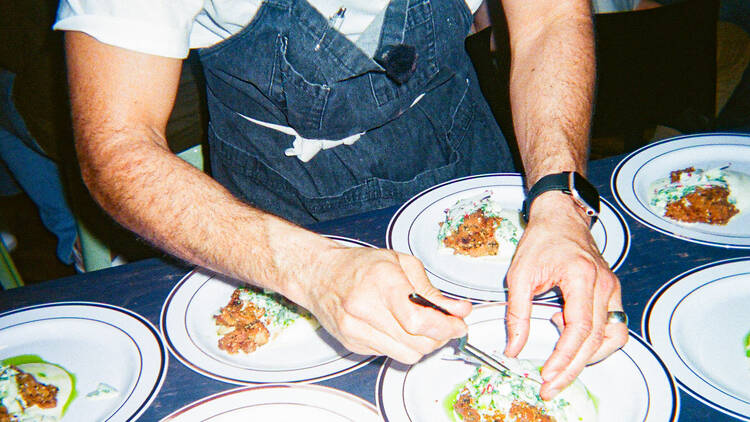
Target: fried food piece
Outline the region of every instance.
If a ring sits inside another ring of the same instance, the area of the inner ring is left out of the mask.
[[[542,410],[520,400],[513,400],[507,416],[503,414],[498,410],[491,414],[481,415],[476,408],[473,396],[466,393],[458,397],[453,406],[454,411],[461,417],[462,422],[506,422],[506,416],[508,421],[519,422],[555,422],[555,418],[548,415],[544,414]]]
[[[445,238],[443,243],[445,247],[454,249],[454,254],[460,254],[475,257],[493,255],[497,255],[499,246],[498,242],[495,237],[495,231],[497,227],[503,219],[500,217],[486,217],[481,209],[465,216],[463,221],[456,231]]]
[[[11,422],[10,415],[9,415],[7,410],[4,406],[0,405],[0,422]]]
[[[236,353],[241,350],[246,353],[252,352],[269,341],[270,335],[268,328],[261,322],[261,317],[265,314],[265,310],[258,307],[251,303],[244,305],[240,297],[240,290],[236,289],[233,293],[227,305],[221,309],[219,315],[215,316],[216,323],[234,329],[220,338],[218,342],[218,347],[230,353]]]
[[[51,385],[46,385],[39,382],[31,375],[19,370],[15,377],[18,385],[20,395],[28,407],[36,405],[41,408],[46,409],[57,407],[57,402],[56,398],[58,387]]]
[[[219,339],[218,345],[220,349],[227,351],[229,353],[236,353],[241,350],[246,353],[252,352],[269,341],[270,335],[268,330],[263,323],[259,322],[246,326],[239,326]]]
[[[730,219],[740,211],[734,205],[728,201],[729,193],[728,189],[718,186],[713,186],[708,188],[697,187],[695,191],[686,195],[679,200],[667,204],[665,210],[665,216],[682,222],[691,223],[699,222],[703,223],[723,225],[727,224]]]
[[[680,170],[671,171],[670,174],[670,182],[673,183],[679,182],[682,173],[690,173],[695,172],[695,168],[693,166]]]
[[[510,419],[516,422],[555,422],[554,418],[543,413],[542,410],[523,401],[517,400],[513,402],[509,411]]]
[[[491,415],[485,415],[482,417],[476,409],[473,397],[467,393],[466,393],[458,397],[453,407],[456,413],[461,416],[463,422],[505,422],[505,416],[498,411]]]

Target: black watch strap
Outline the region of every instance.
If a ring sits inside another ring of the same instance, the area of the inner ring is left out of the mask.
[[[547,175],[538,180],[529,191],[527,196],[523,203],[522,216],[525,222],[528,222],[530,209],[531,205],[536,198],[543,193],[553,190],[561,191],[572,196],[575,202],[584,209],[591,218],[591,226],[595,222],[600,210],[600,201],[598,192],[594,186],[579,173],[566,171],[565,172]]]

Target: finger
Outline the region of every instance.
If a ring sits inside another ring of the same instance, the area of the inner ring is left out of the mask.
[[[600,347],[589,360],[589,364],[598,362],[604,359],[624,346],[627,342],[629,338],[629,333],[627,327],[624,323],[608,323],[604,328],[604,341]]]
[[[400,341],[392,335],[377,328],[365,321],[352,317],[346,319],[342,326],[342,331],[349,333],[357,333],[357,336],[347,336],[348,341],[342,343],[347,349],[355,353],[361,354],[384,355],[403,363],[408,364],[412,364],[417,362],[426,354],[419,351]]]
[[[533,294],[529,283],[523,282],[519,283],[518,282],[509,283],[508,296],[508,302],[506,310],[506,318],[507,342],[506,347],[504,352],[506,356],[515,357],[521,351],[527,340],[529,331],[529,323],[531,314]]]
[[[594,328],[593,310],[595,305],[592,301],[593,293],[593,283],[585,281],[568,285],[564,291],[565,302],[563,311],[564,317],[564,327],[553,352],[547,360],[542,371],[542,378],[546,381],[551,381],[567,368],[574,359]]]
[[[607,313],[615,290],[618,283],[616,277],[609,271],[600,271],[592,295],[588,301],[583,296],[579,298],[589,303],[592,298],[590,320],[591,318],[591,327],[582,344],[576,349],[572,348],[564,351],[559,349],[568,345],[562,344],[559,340],[554,353],[545,365],[545,369],[550,369],[543,374],[543,378],[547,381],[540,391],[540,395],[547,398],[551,398],[568,385],[573,382],[587,364],[591,362],[593,357],[598,351],[607,349],[601,349],[604,341]],[[569,301],[567,299],[564,310],[565,314],[565,327],[561,340],[570,327],[576,323],[568,320]],[[578,286],[574,291],[585,290],[585,286],[592,286],[588,282]],[[571,357],[570,353],[574,353],[568,364],[561,360],[553,360],[560,357],[566,358]],[[585,313],[580,316],[572,313],[571,318],[586,317]],[[557,373],[553,372],[559,369],[557,365],[562,365]],[[574,305],[577,310],[581,307]],[[581,335],[585,330],[581,330]]]
[[[400,293],[395,296],[390,295],[392,304],[391,306],[394,317],[399,321],[407,332],[414,335],[425,335],[441,341],[447,339],[460,337],[466,334],[467,327],[462,318],[471,311],[471,304],[466,301],[453,300],[446,297],[437,289],[432,286],[427,278],[422,265],[416,258],[406,255],[400,255],[399,260],[406,275],[413,289],[406,294]],[[447,316],[435,310],[411,303],[408,299],[409,294],[414,292],[418,293],[430,301],[448,311],[452,316]]]
[[[600,361],[621,348],[626,344],[629,336],[628,328],[627,324],[618,322],[607,322],[604,329],[604,340],[601,347],[594,354],[588,363],[594,363]],[[614,289],[609,301],[607,311],[623,311],[623,307],[621,297],[621,285],[616,281]]]
[[[592,319],[593,323],[589,334],[574,354],[570,362],[562,367],[562,370],[548,378],[543,377],[550,376],[548,372],[542,376],[546,381],[540,390],[540,396],[547,400],[551,399],[566,387],[572,383],[590,361],[591,357],[601,347],[604,327],[606,323],[606,302],[598,303],[596,299],[593,308],[595,309]],[[564,333],[570,324],[565,324]],[[554,362],[550,366],[555,369]],[[564,351],[563,356],[568,355]],[[545,369],[549,366],[545,364]]]
[[[556,327],[558,331],[558,334],[561,334],[563,332],[565,324],[564,325],[564,320],[562,312],[555,312],[551,318],[551,320]]]
[[[449,317],[426,308],[415,306],[408,299],[408,295],[411,290],[408,283],[383,283],[387,292],[371,291],[366,299],[355,296],[344,302],[344,311],[347,316],[341,319],[341,324],[346,326],[345,335],[361,338],[361,333],[354,328],[346,324],[354,320],[361,320],[370,326],[372,330],[387,334],[392,340],[410,349],[423,354],[431,352],[451,339],[449,329],[444,333],[439,329],[434,329],[435,338],[422,333],[430,333],[430,326],[435,325],[445,327],[457,322],[459,328],[463,328],[463,322],[453,317]],[[364,339],[363,343],[370,344],[371,339]]]
[[[464,300],[457,300],[446,297],[437,289],[431,284],[425,272],[423,264],[415,257],[409,255],[399,254],[399,261],[407,277],[411,283],[415,292],[421,295],[446,310],[451,314],[461,319],[465,318],[471,311],[471,303]]]

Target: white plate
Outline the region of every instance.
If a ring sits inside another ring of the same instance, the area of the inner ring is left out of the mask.
[[[652,422],[676,421],[679,413],[679,396],[673,380],[660,360],[645,342],[631,332],[629,341],[624,347],[603,361],[587,367],[579,377],[593,395],[598,398],[599,421],[633,421]],[[445,398],[473,373],[475,367],[461,361],[442,359],[453,354],[453,349],[450,344],[410,367],[388,359],[381,370],[376,389],[376,401],[385,420],[393,422],[419,421],[442,422],[454,422],[444,404]],[[472,344],[487,352],[501,353],[505,344],[505,304],[476,305],[466,321],[469,326],[469,338]],[[537,303],[532,310],[529,339],[519,358],[544,360],[549,356],[559,336],[549,318],[561,309],[553,304]]]
[[[502,283],[510,263],[453,255],[439,250],[437,238],[440,222],[444,221],[444,210],[454,205],[458,200],[480,194],[487,190],[491,190],[493,200],[499,202],[503,208],[520,210],[525,196],[522,177],[517,174],[488,174],[458,179],[437,185],[418,194],[403,205],[390,220],[386,236],[386,243],[389,248],[416,256],[422,261],[433,285],[450,296],[478,301],[506,301],[506,290]],[[602,199],[599,219],[592,228],[592,234],[604,258],[614,271],[622,264],[629,249],[629,230],[622,216],[606,201]],[[536,299],[554,297],[556,293],[550,292]]]
[[[243,283],[198,268],[185,276],[174,288],[167,298],[161,312],[161,329],[170,351],[183,363],[194,371],[219,380],[236,384],[301,382],[317,381],[347,373],[369,362],[375,357],[351,353],[321,327],[314,329],[308,324],[294,324],[272,341],[250,354],[230,354],[218,348],[218,338],[212,316],[226,305],[234,289]],[[353,247],[373,247],[368,244],[351,239],[329,236],[341,244]]]
[[[668,177],[670,171],[682,169],[692,166],[703,169],[731,164],[732,170],[750,174],[750,135],[734,134],[706,134],[677,137],[647,145],[629,155],[619,163],[612,174],[611,183],[613,195],[621,207],[634,218],[649,227],[664,234],[695,243],[732,248],[750,248],[750,212],[744,212],[735,216],[725,225],[712,225],[701,223],[681,224],[654,213],[648,206],[648,189],[650,184],[660,178]]]
[[[182,408],[165,417],[161,422],[183,422],[206,421],[216,422],[255,421],[355,422],[375,422],[382,421],[375,407],[367,401],[348,393],[328,387],[308,384],[268,384],[260,386],[239,388],[216,394],[197,401]]]
[[[750,258],[740,258],[707,264],[679,275],[656,292],[647,305],[642,323],[646,338],[663,359],[683,389],[697,399],[720,411],[739,419],[750,421],[750,359],[745,357],[743,346],[744,337],[750,330],[750,312],[747,307],[750,302]]]
[[[28,307],[0,314],[0,360],[21,355],[37,355],[47,362],[59,365],[75,375],[77,396],[70,404],[62,421],[96,420],[109,422],[136,420],[145,410],[156,396],[164,380],[168,364],[168,353],[158,332],[150,322],[129,310],[105,304],[86,302],[59,302]],[[96,389],[101,381],[119,390],[118,396],[108,399],[96,400],[86,399],[86,394]]]

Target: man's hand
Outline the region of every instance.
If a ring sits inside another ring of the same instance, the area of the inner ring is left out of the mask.
[[[304,282],[302,287],[303,297],[298,302],[307,308],[317,317],[321,324],[349,350],[362,354],[386,355],[401,362],[409,364],[417,362],[425,355],[444,345],[450,340],[465,335],[468,328],[462,319],[471,312],[470,302],[447,299],[429,283],[422,264],[412,256],[381,249],[339,247],[325,253],[317,259],[329,263],[315,270],[314,282]],[[417,292],[452,313],[455,317],[445,315],[435,310],[417,305],[408,300],[408,294]]]
[[[603,259],[590,233],[588,217],[577,207],[569,196],[559,192],[546,192],[534,201],[531,211],[531,219],[519,244],[507,277],[509,291],[506,321],[507,321],[508,342],[505,352],[508,356],[515,356],[521,351],[528,337],[532,297],[556,286],[562,291],[564,302],[563,312],[553,315],[553,321],[561,331],[561,335],[552,354],[545,363],[542,372],[544,383],[540,392],[543,399],[550,399],[572,382],[587,364],[599,361],[623,346],[628,338],[627,326],[622,323],[607,323],[607,311],[622,311],[620,283]]]

